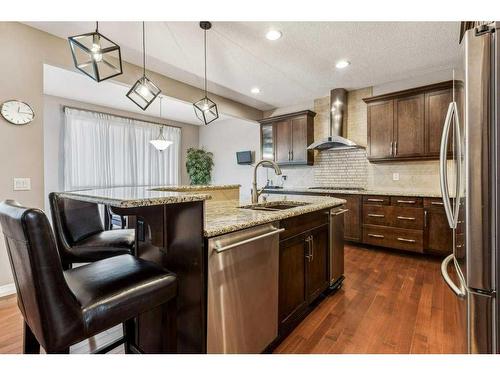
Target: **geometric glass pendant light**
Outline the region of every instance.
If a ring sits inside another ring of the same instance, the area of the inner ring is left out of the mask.
[[[193,104],[195,113],[199,120],[206,125],[210,124],[212,121],[216,120],[219,116],[217,106],[215,102],[208,98],[207,93],[207,67],[206,36],[207,30],[211,29],[211,23],[207,21],[200,22],[200,26],[204,31],[204,59],[205,67],[204,74],[205,72],[204,81],[204,90],[205,96],[201,99]]]
[[[173,142],[171,141],[166,139],[163,133],[164,126],[162,124],[160,127],[160,132],[158,138],[154,140],[149,141],[157,150],[162,151],[168,148]],[[162,97],[160,97],[160,119],[162,115]]]
[[[114,77],[118,75],[122,74],[122,64],[120,48],[118,45],[103,35],[99,33],[98,26],[98,22],[96,22],[96,30],[94,32],[68,37],[69,42],[75,67],[88,76],[98,82]]]
[[[146,75],[146,69],[145,58],[146,54],[145,49],[145,23],[144,20],[142,24],[143,28],[143,75],[132,87],[126,95],[131,100],[143,110],[146,110],[148,107],[155,99],[160,93],[161,91]]]

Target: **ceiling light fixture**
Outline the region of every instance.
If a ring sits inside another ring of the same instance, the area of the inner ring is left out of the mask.
[[[351,64],[349,61],[345,60],[340,60],[335,64],[337,65],[335,65],[337,69],[343,69],[347,67]]]
[[[68,39],[75,67],[83,73],[98,82],[114,77],[118,75],[122,74],[122,64],[120,47],[115,43],[103,35],[99,33],[98,22],[96,22],[96,30],[94,32],[68,37]]]
[[[257,87],[255,87],[251,89],[251,93],[255,94],[259,94],[260,93],[260,89]]]
[[[201,99],[193,104],[194,110],[197,117],[201,121],[206,125],[208,125],[219,117],[217,106],[215,102],[208,98],[207,93],[207,47],[206,36],[207,32],[212,26],[209,21],[200,21],[200,28],[204,30],[204,61],[205,67],[204,74],[204,90],[205,96]]]
[[[145,23],[143,20],[142,25],[143,61],[143,75],[132,87],[126,95],[132,101],[143,110],[146,110],[148,107],[155,99],[160,93],[161,91],[146,75],[146,67],[145,36]]]
[[[150,143],[159,151],[163,151],[169,147],[173,142],[169,140],[166,139],[163,133],[164,126],[162,124],[160,127],[160,132],[158,138],[154,140],[150,140]],[[162,98],[160,95],[160,118],[162,118]]]
[[[280,39],[282,36],[282,32],[277,30],[269,30],[266,34],[266,38],[269,40],[274,41]]]

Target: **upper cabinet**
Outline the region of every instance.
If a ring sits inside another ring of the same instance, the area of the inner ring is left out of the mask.
[[[314,112],[308,110],[299,112],[267,118],[260,121],[261,127],[261,152],[263,159],[272,160],[281,165],[313,165],[313,151],[306,148],[314,141]]]
[[[425,159],[437,159],[439,154],[441,134],[448,106],[452,98],[452,81],[440,83],[372,97],[363,99],[367,104],[368,137],[367,141],[368,147],[368,159],[373,162],[382,161],[412,160]]]

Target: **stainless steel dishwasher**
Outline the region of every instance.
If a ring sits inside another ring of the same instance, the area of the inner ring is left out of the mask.
[[[208,304],[207,353],[260,353],[277,337],[278,329],[278,289],[279,255],[279,233],[285,229],[278,229],[277,224],[271,223],[208,239]]]

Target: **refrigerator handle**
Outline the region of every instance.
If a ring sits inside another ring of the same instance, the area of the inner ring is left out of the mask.
[[[455,284],[451,278],[448,273],[448,267],[450,262],[454,260],[454,256],[455,255],[451,254],[450,255],[446,257],[443,261],[441,265],[441,274],[443,278],[446,283],[450,288],[459,298],[463,299],[467,296],[466,290],[462,284],[462,282],[460,286],[460,287]]]
[[[454,110],[454,102],[451,102],[449,105],[443,129],[440,148],[440,161],[439,165],[440,183],[440,187],[445,210],[446,215],[450,228],[454,229],[455,227],[454,217],[451,206],[450,201],[448,186],[447,165],[447,153],[449,132],[453,114]]]

